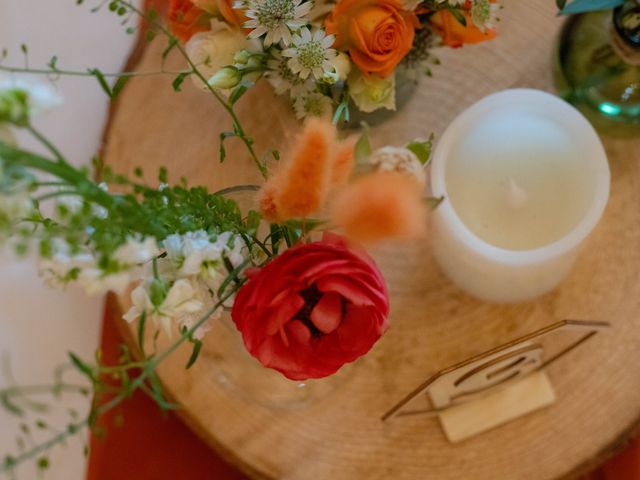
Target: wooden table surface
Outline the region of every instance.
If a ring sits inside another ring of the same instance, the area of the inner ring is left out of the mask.
[[[577,476],[616,450],[638,427],[640,416],[640,275],[640,141],[636,140],[605,140],[612,171],[612,194],[605,215],[570,277],[558,290],[534,302],[510,306],[493,306],[470,298],[445,279],[433,262],[428,241],[373,252],[390,284],[392,327],[371,353],[340,377],[331,394],[303,408],[269,408],[221,384],[216,372],[220,372],[219,338],[209,334],[200,360],[188,371],[184,369],[190,351],[181,350],[160,366],[160,375],[168,393],[184,406],[179,414],[204,440],[255,478],[302,479],[460,479],[552,479]],[[451,446],[444,437],[435,418],[381,423],[380,415],[435,371],[564,318],[606,320],[614,327],[548,370],[559,400],[554,405],[462,443]],[[131,172],[136,165],[144,166],[150,181],[155,167],[167,165],[172,181],[185,174],[192,183],[217,188],[231,184],[259,182],[259,177],[240,144],[228,143],[226,163],[218,163],[218,134],[229,128],[230,122],[215,100],[185,84],[183,93],[173,93],[170,78],[142,77],[129,82],[114,110],[106,137],[105,158],[117,171]],[[553,0],[504,1],[499,39],[477,46],[439,52],[443,65],[434,69],[434,78],[424,78],[409,105],[373,132],[376,145],[402,144],[414,137],[441,133],[460,111],[491,92],[514,87],[530,87],[551,91],[551,52],[559,24]],[[260,153],[280,147],[298,126],[285,102],[272,96],[269,86],[261,84],[238,103],[238,112]],[[157,40],[143,48],[135,66],[140,70],[157,70],[165,44]],[[183,61],[174,55],[168,59],[167,68],[182,69]],[[263,381],[250,367],[243,382]]]

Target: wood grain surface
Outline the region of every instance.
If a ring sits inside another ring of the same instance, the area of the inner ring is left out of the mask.
[[[262,406],[222,386],[213,373],[220,370],[214,334],[207,337],[201,358],[191,370],[184,369],[190,350],[181,350],[161,365],[159,374],[169,394],[184,407],[178,414],[206,441],[255,478],[300,479],[406,479],[543,480],[577,476],[614,451],[638,427],[640,407],[640,140],[605,140],[612,172],[612,195],[604,216],[571,275],[558,290],[534,302],[510,306],[489,305],[468,297],[443,277],[431,257],[429,241],[380,249],[374,253],[390,285],[392,327],[369,355],[360,360],[332,393],[304,408],[276,409]],[[565,317],[609,321],[613,326],[548,370],[559,400],[554,405],[460,444],[448,444],[435,418],[400,419],[382,424],[379,417],[402,397],[436,371]],[[192,183],[216,188],[232,184],[259,182],[259,176],[242,146],[230,139],[225,164],[218,163],[219,133],[230,128],[228,117],[213,99],[188,84],[176,95],[168,78],[142,77],[129,82],[112,114],[104,151],[107,162],[118,171],[130,173],[137,164],[145,167],[151,181],[157,166],[168,166],[173,182],[185,174]],[[529,87],[552,91],[551,76],[552,47],[560,23],[552,0],[504,1],[499,39],[485,44],[438,52],[443,65],[435,68],[433,78],[424,78],[410,104],[373,132],[375,145],[402,144],[413,137],[440,134],[459,112],[489,93],[512,87]],[[238,112],[248,132],[256,139],[256,149],[264,154],[282,145],[298,126],[284,100],[274,98],[268,86],[261,84],[238,103]],[[164,43],[157,39],[145,47],[136,68],[142,71],[157,69]],[[173,70],[184,67],[180,57],[170,56],[167,66]]]

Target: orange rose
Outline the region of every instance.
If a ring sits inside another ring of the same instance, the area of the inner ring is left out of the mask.
[[[348,51],[353,61],[366,75],[377,74],[383,77],[389,76],[404,57],[408,54],[412,47],[416,28],[420,26],[418,19],[414,12],[404,10],[402,0],[340,0],[333,11],[325,20],[325,25],[327,33],[336,35],[335,48]]]
[[[217,7],[220,14],[224,19],[228,23],[232,25],[240,27],[249,19],[244,15],[244,12],[233,8],[233,4],[236,0],[216,0]]]
[[[210,30],[210,15],[200,8],[193,4],[191,0],[171,0],[169,4],[168,17],[168,22],[171,32],[182,41],[186,42],[194,35],[199,32]]]
[[[466,19],[466,26],[462,25],[449,10],[441,10],[431,16],[430,23],[435,33],[441,36],[444,45],[455,48],[461,47],[465,44],[474,44],[495,38],[497,34],[496,29],[487,29],[484,33],[473,23],[471,15],[468,11],[462,12]]]

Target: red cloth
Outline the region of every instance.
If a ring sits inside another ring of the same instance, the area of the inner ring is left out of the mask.
[[[107,429],[105,437],[100,440],[92,434],[87,480],[246,480],[243,475],[228,465],[213,452],[172,413],[163,412],[144,393],[138,392],[125,401],[122,405],[99,420],[98,425]],[[597,471],[582,480],[640,480],[640,438],[623,452]],[[114,321],[113,303],[108,301],[105,310],[101,343],[104,361],[111,364],[116,363],[119,355],[118,345],[122,342]]]
[[[244,476],[228,465],[183,424],[173,413],[161,411],[144,393],[138,392],[122,403],[120,407],[104,415],[98,422],[99,427],[103,427],[106,432],[102,439],[91,436],[87,480],[246,480]],[[114,321],[112,302],[108,301],[105,311],[101,344],[104,361],[108,364],[116,364],[119,356],[119,346],[122,341]]]

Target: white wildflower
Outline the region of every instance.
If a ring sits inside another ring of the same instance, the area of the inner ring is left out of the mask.
[[[391,110],[395,110],[396,106],[395,101],[395,74],[385,78],[375,75],[365,76],[355,68],[349,78],[350,94],[353,101],[360,111],[367,113],[383,108]]]
[[[309,29],[305,27],[298,33],[293,36],[293,46],[282,51],[282,56],[290,58],[287,64],[293,73],[298,75],[303,79],[307,79],[310,75],[317,80],[321,80],[325,74],[335,72],[333,61],[337,55],[337,51],[331,48],[335,41],[335,36],[331,35],[327,36],[323,29],[318,29],[312,34]]]
[[[131,237],[129,237],[124,244],[118,247],[113,256],[113,258],[121,264],[126,266],[137,265],[148,262],[160,254],[160,250],[157,245],[156,240],[152,237],[148,237],[142,240]]]
[[[150,293],[151,282],[147,281],[134,289],[131,295],[132,306],[123,317],[127,322],[132,322],[144,315],[156,325],[164,329],[165,333],[171,337],[172,323],[187,315],[203,311],[204,304],[198,297],[198,293],[190,281],[183,279],[176,280],[158,304],[154,305]]]
[[[11,76],[0,78],[0,120],[18,124],[25,124],[31,116],[40,114],[62,105],[62,97],[50,84],[42,83]]]
[[[267,70],[265,73],[265,77],[273,87],[276,94],[281,95],[289,91],[296,86],[303,84],[304,80],[294,73],[291,70],[287,64],[289,59],[282,56],[280,51],[273,49],[272,52],[272,58],[267,61]]]
[[[406,174],[412,176],[419,182],[423,188],[426,184],[426,173],[422,164],[415,154],[406,148],[401,148],[388,146],[379,149],[372,153],[368,161],[375,170],[387,172],[396,172]]]
[[[495,28],[495,25],[498,18],[498,13],[501,7],[498,3],[493,3],[489,0],[472,0],[471,17],[474,24],[483,32],[485,32],[489,29]]]
[[[266,49],[275,43],[282,42],[286,47],[292,43],[292,32],[301,28],[308,22],[306,18],[312,7],[312,2],[299,0],[249,0],[245,2],[239,2],[234,5],[235,8],[246,8],[245,15],[250,19],[242,26],[252,30],[248,37],[252,39],[264,36],[264,45]]]
[[[301,119],[309,116],[322,117],[332,114],[333,102],[331,98],[319,92],[311,92],[306,94],[295,97],[293,106],[297,117]]]

